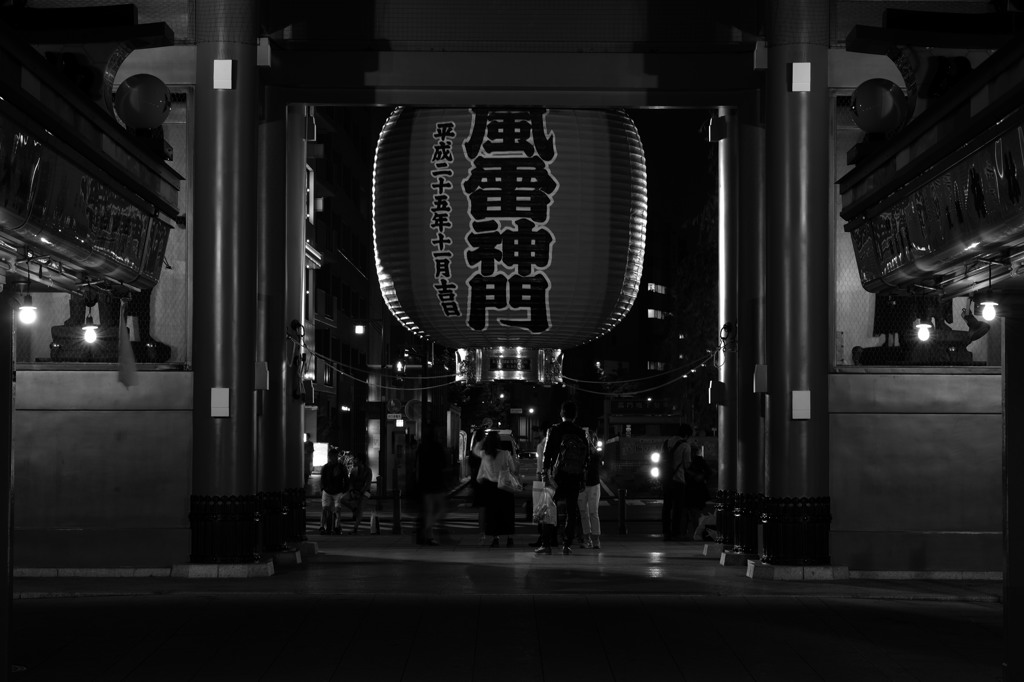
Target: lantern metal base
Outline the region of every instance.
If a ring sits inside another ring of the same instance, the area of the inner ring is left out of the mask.
[[[562,384],[562,365],[563,353],[561,349],[545,348],[538,349],[514,346],[503,346],[499,347],[457,349],[458,363],[456,379],[471,384],[513,380],[549,385]]]

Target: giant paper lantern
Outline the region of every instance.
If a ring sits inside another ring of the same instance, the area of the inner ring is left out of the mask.
[[[374,242],[379,284],[390,311],[411,331],[458,350],[458,376],[473,383],[501,379],[516,379],[547,383],[560,383],[562,351],[586,342],[612,329],[630,310],[640,285],[646,233],[646,171],[642,145],[631,119],[623,111],[477,107],[470,109],[395,109],[383,127],[377,146],[373,188]]]

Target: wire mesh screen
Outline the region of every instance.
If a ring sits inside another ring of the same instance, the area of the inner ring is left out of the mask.
[[[873,294],[863,289],[851,235],[844,230],[846,222],[839,214],[841,201],[837,184],[835,197],[834,270],[835,314],[834,365],[839,366],[999,366],[1001,359],[999,320],[985,321],[967,297],[944,298],[939,292],[914,295]],[[836,126],[835,177],[840,179],[854,168],[846,163],[846,153],[865,135],[854,123],[849,111],[850,96],[836,97],[835,122]]]

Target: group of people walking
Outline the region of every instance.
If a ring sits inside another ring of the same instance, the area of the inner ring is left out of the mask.
[[[600,549],[600,519],[598,513],[600,494],[600,459],[587,432],[576,424],[577,408],[575,402],[567,401],[560,406],[561,421],[548,430],[538,450],[539,465],[538,480],[543,483],[548,509],[540,509],[537,515],[539,539],[531,545],[537,554],[551,554],[554,546],[561,545],[562,554],[570,554],[578,532],[581,547]],[[515,494],[498,486],[504,471],[518,476],[518,462],[510,449],[504,446],[497,431],[481,428],[474,437],[471,449],[471,480],[474,484],[474,505],[481,509],[481,525],[485,538],[490,538],[490,547],[507,546],[514,546],[515,522]],[[564,502],[565,520],[561,541],[558,537],[556,505]]]
[[[327,463],[321,468],[321,500],[322,504],[321,521],[319,531],[321,535],[340,535],[342,531],[342,513],[343,507],[351,510],[353,528],[348,534],[357,535],[363,514],[363,505],[370,492],[371,473],[369,468],[359,455],[352,456],[342,462],[340,449],[331,445],[328,450]]]
[[[332,445],[328,449],[327,461],[320,470],[322,512],[319,531],[321,535],[342,535],[343,507],[352,511],[352,530],[345,534],[357,536],[362,519],[364,502],[371,496],[371,469],[360,455],[346,455],[343,459],[341,449]],[[440,544],[434,536],[435,527],[444,514],[447,485],[445,474],[448,463],[448,455],[439,439],[438,426],[426,423],[421,441],[416,449],[416,476],[420,499],[416,538],[417,544],[434,545]],[[311,456],[307,465],[307,479],[312,469]]]
[[[600,456],[588,432],[577,424],[578,409],[574,401],[565,401],[560,408],[561,421],[548,429],[538,448],[539,465],[534,516],[538,526],[538,540],[530,544],[536,554],[551,554],[557,546],[564,555],[572,554],[574,543],[584,549],[601,549],[600,492]],[[516,494],[508,489],[507,478],[519,476],[519,462],[509,445],[487,423],[474,434],[470,446],[470,471],[474,506],[480,509],[480,527],[490,547],[514,547]],[[701,513],[707,503],[712,472],[703,458],[693,452],[693,429],[685,422],[662,445],[661,487],[663,495],[662,528],[665,541],[684,539],[692,527],[695,541],[705,539]],[[353,510],[353,535],[359,532],[363,501],[370,491],[370,470],[357,455],[348,463],[340,461],[340,450],[332,445],[321,473],[323,511],[320,534],[341,534],[341,507]],[[416,476],[420,497],[420,513],[417,521],[416,544],[438,545],[434,530],[445,513],[447,454],[434,424],[426,424],[416,452]],[[558,518],[559,502],[564,510],[564,523],[559,537]]]
[[[540,464],[537,487],[543,486],[535,499],[535,518],[539,528],[539,539],[531,544],[536,554],[551,554],[554,548],[560,546],[562,554],[572,554],[574,543],[585,549],[601,549],[600,504],[600,457],[586,430],[577,424],[577,406],[572,400],[561,405],[561,421],[548,429],[538,449]],[[681,422],[676,433],[663,443],[660,482],[663,496],[662,525],[664,539],[668,541],[688,539],[692,528],[694,541],[711,539],[704,527],[712,471],[702,456],[693,451],[693,427]],[[498,488],[498,481],[502,468],[517,473],[515,458],[509,450],[502,448],[497,432],[481,430],[482,437],[475,441],[471,451],[478,461],[473,474],[477,492],[474,503],[482,508],[482,528],[492,547],[499,547],[504,536],[506,546],[512,546],[515,529],[515,495]],[[557,524],[559,501],[564,509],[564,522],[560,538]]]

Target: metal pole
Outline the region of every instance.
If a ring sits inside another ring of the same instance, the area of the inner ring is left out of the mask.
[[[1012,634],[1013,623],[1021,620],[1009,601],[1011,589],[1018,591],[1024,579],[1022,572],[1021,544],[1018,533],[1024,518],[1020,494],[1014,494],[1013,490],[1020,492],[1019,476],[1020,462],[1018,455],[1024,448],[1024,425],[1018,417],[1024,409],[1024,393],[1019,389],[1024,378],[1024,318],[1024,301],[1017,300],[1012,314],[1003,318],[1002,360],[1003,376],[1003,544],[1004,551],[1003,586],[1003,680],[1010,680],[1009,662],[1016,654],[1017,641]]]
[[[266,365],[268,390],[258,391],[261,410],[257,412],[257,449],[262,456],[258,468],[258,490],[269,491],[288,489],[286,471],[285,404],[293,399],[289,390],[289,372],[290,348],[284,333],[287,323],[285,312],[285,264],[282,256],[284,249],[285,213],[284,171],[285,140],[284,109],[267,106],[258,127],[258,180],[257,255],[258,271],[256,309],[257,324],[254,338],[257,362]]]
[[[765,334],[766,323],[765,314],[765,248],[765,132],[757,96],[746,98],[737,115],[740,152],[743,162],[739,168],[738,210],[739,214],[739,233],[743,235],[743,248],[738,250],[738,318],[736,343],[737,383],[737,417],[736,490],[740,493],[763,493],[763,475],[764,461],[761,457],[762,423],[760,395],[750,389],[757,366],[766,364]]]
[[[316,270],[306,270],[305,236],[306,232],[306,170],[307,156],[306,123],[309,110],[303,105],[290,104],[285,110],[284,207],[283,251],[280,257],[283,262],[282,319],[267,321],[272,332],[284,334],[284,327],[296,320],[304,327],[305,343],[313,342],[311,325],[306,325],[305,311],[307,282],[310,291],[315,291]],[[284,366],[286,378],[281,397],[282,402],[285,488],[304,486],[302,445],[305,428],[305,400],[294,398],[290,386],[296,377],[288,376],[295,349],[286,343],[277,359]],[[309,429],[316,439],[316,429]]]
[[[738,378],[738,355],[735,350],[738,323],[739,297],[738,273],[739,243],[739,162],[741,145],[738,115],[728,108],[722,107],[718,109],[719,121],[723,122],[725,131],[718,143],[719,173],[719,274],[719,326],[723,343],[732,346],[723,349],[717,378],[724,386],[724,404],[718,405],[718,484],[720,488],[735,490],[736,486],[739,401],[741,394]]]
[[[829,112],[828,67],[829,21],[828,4],[810,0],[771,0],[767,7],[767,32],[770,56],[766,84],[766,306],[769,316],[766,332],[769,393],[773,402],[769,466],[771,487],[765,493],[773,497],[814,497],[828,495],[828,350],[831,344],[828,329],[828,236],[821,226],[830,223],[829,200],[832,191],[826,171],[829,160]],[[791,88],[791,68],[804,63],[812,75],[809,90]],[[799,392],[809,397],[811,408],[809,417],[792,415],[788,407]]]
[[[13,669],[10,657],[11,646],[11,615],[13,607],[13,490],[14,475],[13,456],[13,423],[15,366],[13,356],[15,345],[14,309],[15,301],[5,289],[0,295],[0,471],[0,488],[3,492],[3,502],[0,506],[0,524],[4,536],[0,540],[3,567],[3,597],[7,604],[0,615],[0,668],[5,678]]]
[[[193,316],[196,333],[193,340],[193,428],[192,495],[247,495],[254,492],[256,474],[253,450],[255,422],[253,403],[255,356],[254,344],[256,287],[256,190],[257,132],[256,128],[257,80],[256,51],[257,19],[253,3],[237,0],[225,0],[215,3],[196,3],[196,18],[195,169],[193,178],[194,250],[195,254]],[[231,83],[214,82],[214,67],[227,62]]]

